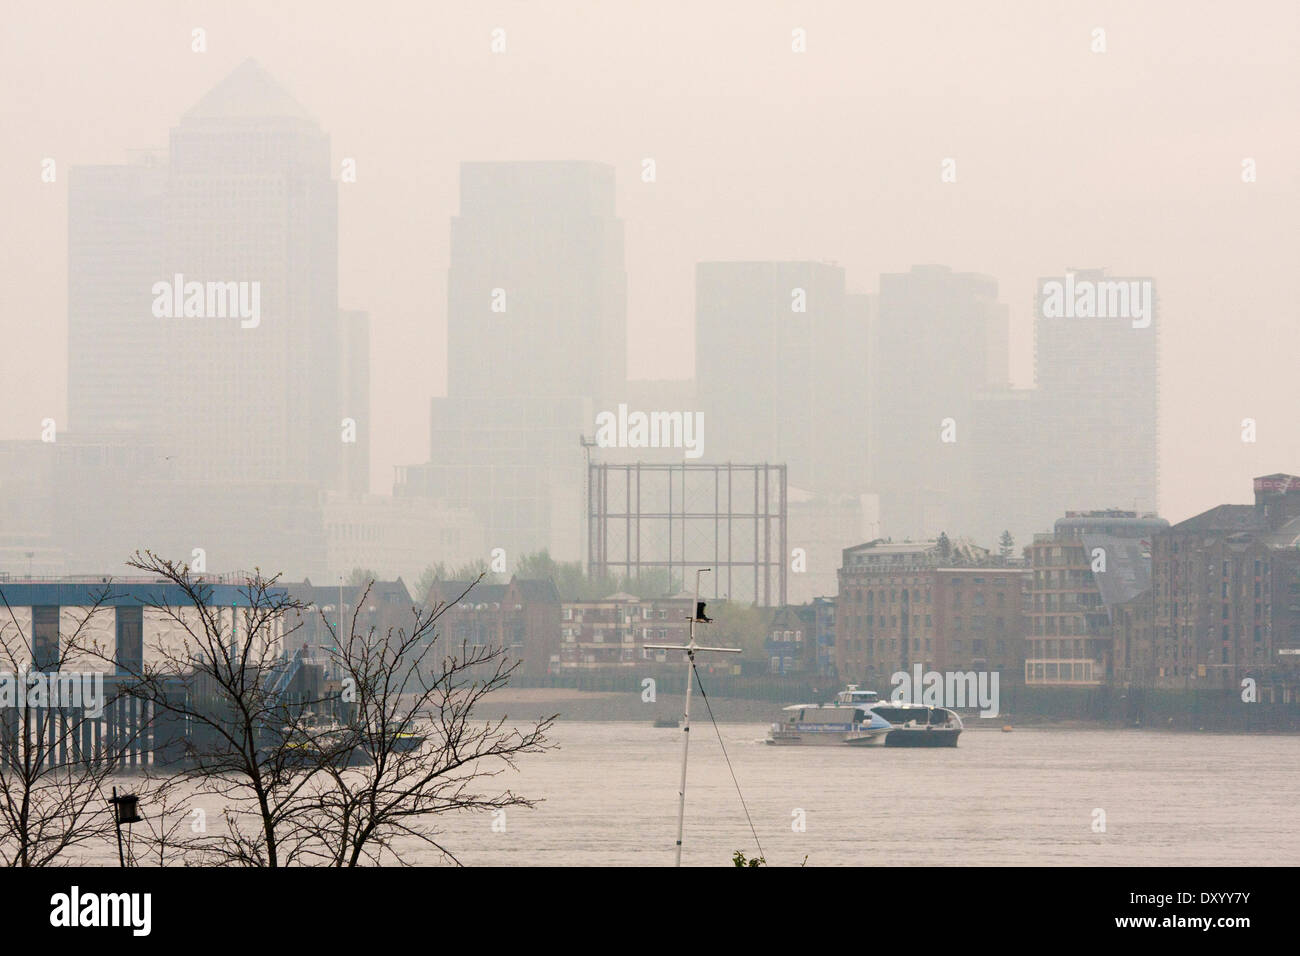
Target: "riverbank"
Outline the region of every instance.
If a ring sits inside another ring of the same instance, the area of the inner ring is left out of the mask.
[[[561,720],[590,722],[613,721],[639,721],[650,723],[660,719],[672,720],[680,717],[683,703],[682,695],[658,696],[652,701],[644,701],[641,693],[623,692],[582,691],[566,688],[522,688],[506,687],[487,696],[475,711],[476,716],[492,718],[508,717],[533,719],[558,714]],[[717,720],[731,723],[771,722],[774,706],[769,701],[729,698],[708,698],[707,705],[697,692],[693,697],[692,711],[694,720],[707,720],[709,707]]]
[[[1076,706],[1073,697],[1061,699],[1060,712],[1053,713],[1049,698],[1037,694],[1024,709],[1004,709],[995,717],[981,717],[977,711],[961,712],[967,730],[1000,731],[1005,725],[1014,728],[1184,730],[1188,731],[1296,733],[1296,728],[1281,721],[1244,720],[1241,709],[1207,709],[1202,701],[1188,699],[1186,708],[1154,707],[1145,719],[1102,709],[1104,716],[1090,717],[1085,710]],[[645,700],[642,691],[592,691],[558,687],[507,687],[491,693],[476,709],[475,716],[481,719],[534,719],[555,715],[561,720],[590,722],[625,721],[650,723],[680,718],[683,702],[681,693],[655,694],[655,700]],[[692,706],[693,723],[708,720],[710,708],[716,720],[729,723],[771,723],[777,718],[782,704],[766,700],[710,696],[706,702],[696,690]]]

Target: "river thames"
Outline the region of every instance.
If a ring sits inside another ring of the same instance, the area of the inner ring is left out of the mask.
[[[1094,729],[969,729],[955,749],[775,747],[765,745],[766,723],[721,723],[722,735],[768,864],[823,866],[922,865],[1294,865],[1300,857],[1300,737]],[[536,808],[440,817],[441,841],[464,865],[665,866],[673,864],[682,731],[624,720],[604,722],[560,721],[549,734],[557,749],[520,758],[517,769],[481,782],[480,793],[505,789],[542,801]],[[751,858],[758,852],[712,723],[692,724],[683,863],[694,866],[727,865],[738,848]],[[169,822],[200,807],[219,827],[223,803],[207,793],[170,807]],[[434,865],[448,862],[424,843],[408,838],[395,847],[407,864]],[[86,862],[115,865],[115,848],[104,844],[70,855]],[[149,827],[154,829],[158,807],[144,806]]]
[[[722,736],[769,864],[824,866],[899,864],[966,865],[1292,865],[1300,860],[1300,738],[1134,730],[968,729],[956,749],[774,747],[763,745],[764,724],[722,724]],[[510,810],[504,822],[480,815],[445,822],[444,841],[466,865],[669,865],[673,859],[682,732],[629,722],[560,722],[551,736],[562,749],[522,759],[519,771],[497,779],[520,794],[546,799],[535,809]],[[757,851],[713,727],[707,721],[693,724],[683,862],[692,865],[728,865],[734,850]],[[435,862],[426,850],[416,860]]]

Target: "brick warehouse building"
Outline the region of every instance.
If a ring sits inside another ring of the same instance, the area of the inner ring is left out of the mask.
[[[1257,680],[1262,702],[1290,703],[1300,700],[1300,477],[1278,474],[1254,478],[1254,505],[1222,504],[1173,526],[1152,540],[1152,589],[1130,600],[1116,620],[1116,674],[1122,682],[1139,686],[1236,691],[1247,676]]]
[[[315,585],[309,580],[284,586],[289,595],[307,605],[302,611],[294,613],[288,623],[292,629],[290,652],[304,646],[311,653],[336,645],[332,629],[339,628],[341,614],[342,634],[346,636],[354,626],[358,635],[373,631],[381,635],[400,628],[410,631],[412,627],[414,602],[404,581],[400,578],[394,581],[375,581],[367,585]],[[365,606],[357,607],[364,595]]]
[[[1023,569],[994,558],[985,550],[966,544],[951,545],[942,540],[898,543],[874,541],[844,550],[835,615],[835,664],[840,680],[860,682],[885,694],[891,674],[920,665],[927,671],[998,671],[1004,680],[1018,681],[1022,672],[1024,638],[1022,612]]]
[[[463,643],[471,648],[505,647],[510,659],[522,661],[519,674],[530,677],[544,676],[558,667],[560,650],[560,597],[551,579],[521,579],[513,576],[508,584],[477,584],[470,588],[471,581],[436,582],[424,600],[430,607],[447,604],[438,624],[440,639],[447,645],[458,647]]]

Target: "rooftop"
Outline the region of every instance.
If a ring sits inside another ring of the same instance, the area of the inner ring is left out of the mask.
[[[241,63],[182,116],[181,123],[233,120],[266,119],[289,119],[315,126],[315,120],[256,60],[249,58]]]

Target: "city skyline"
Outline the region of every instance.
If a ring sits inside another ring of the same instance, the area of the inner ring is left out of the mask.
[[[448,276],[450,395],[431,399],[429,463],[399,467],[392,495],[370,495],[363,463],[377,423],[369,414],[373,374],[367,313],[338,308],[337,193],[352,177],[347,160],[337,181],[327,167],[328,134],[264,67],[248,58],[197,101],[171,131],[171,152],[126,165],[73,167],[69,226],[69,407],[76,414],[55,459],[51,547],[62,548],[64,569],[116,566],[114,554],[141,537],[173,551],[199,540],[228,569],[270,559],[292,574],[342,573],[346,554],[384,553],[379,573],[412,575],[419,560],[418,524],[449,540],[514,557],[546,550],[562,560],[587,559],[574,433],[602,457],[661,458],[627,438],[625,225],[615,214],[615,169],[592,161],[461,163]],[[652,420],[677,421],[678,434],[655,435],[693,459],[704,455],[704,419],[711,420],[710,460],[775,463],[794,472],[790,559],[800,599],[829,592],[838,553],[873,527],[898,540],[933,537],[941,530],[989,541],[1006,528],[1022,540],[1070,506],[1105,507],[1116,493],[1154,511],[1157,373],[1154,282],[1068,269],[1061,280],[1037,280],[1034,388],[1010,389],[1008,312],[993,278],[931,265],[881,277],[878,296],[849,293],[845,268],[826,263],[705,261],[696,265],[696,329],[700,366],[689,383],[700,410],[663,411],[661,399],[680,395],[680,381],[637,382]],[[6,529],[10,554],[41,536],[40,523],[27,517]],[[1081,454],[1050,474],[1054,441]],[[621,424],[616,442],[599,425],[616,403]],[[158,385],[167,396],[204,395],[204,401],[158,401]]]
[[[656,866],[859,870],[882,929],[923,927],[926,949],[1135,929],[1240,930],[1277,922],[1273,869],[1300,858],[1294,810],[1300,737],[1300,430],[1294,423],[1300,307],[1292,282],[1300,241],[1300,4],[1109,0],[877,3],[854,0],[483,0],[473,3],[319,0],[45,0],[6,9],[0,39],[0,447],[0,863],[12,874],[19,935],[67,929],[186,942],[240,870],[259,870],[279,888],[266,917],[299,929],[305,867],[410,883],[411,867],[533,867],[576,867],[600,880]],[[490,889],[420,925],[486,927],[541,924]],[[342,905],[306,935],[371,937],[404,908]],[[1083,890],[1061,889],[1061,870],[1087,872]]]
[[[441,129],[453,133],[432,155],[418,136],[421,175],[404,172],[398,142],[369,128],[370,155],[353,147],[369,74],[354,70],[350,82],[332,81],[295,52],[285,36],[235,50],[231,33],[210,25],[209,52],[193,54],[181,22],[167,66],[176,76],[162,97],[129,96],[143,78],[117,70],[107,91],[123,103],[69,139],[20,109],[13,128],[30,140],[47,141],[59,173],[55,184],[40,182],[38,164],[14,171],[15,213],[32,226],[8,260],[31,282],[6,282],[9,340],[29,345],[0,360],[8,406],[3,438],[31,438],[47,416],[67,423],[59,362],[13,361],[14,354],[59,354],[62,243],[48,241],[60,227],[63,185],[70,165],[122,162],[129,150],[157,144],[182,111],[253,52],[332,136],[334,176],[345,156],[357,158],[358,181],[340,188],[340,279],[343,301],[371,312],[373,361],[402,386],[377,392],[370,484],[385,491],[394,466],[426,459],[428,399],[444,391],[445,223],[456,207],[442,185],[462,160],[562,157],[607,162],[615,168],[615,214],[627,225],[628,367],[633,379],[691,377],[694,262],[714,260],[836,260],[846,271],[848,293],[875,293],[877,276],[931,261],[995,277],[1010,314],[1012,384],[1030,386],[1034,281],[1072,262],[1108,267],[1112,275],[1151,275],[1159,280],[1162,316],[1178,318],[1162,331],[1161,513],[1173,521],[1195,512],[1198,501],[1231,498],[1240,474],[1287,470],[1300,449],[1285,427],[1284,347],[1260,351],[1251,344],[1292,332],[1283,282],[1286,242],[1273,242],[1293,208],[1293,138],[1274,122],[1261,141],[1259,112],[1273,108],[1268,97],[1256,98],[1254,110],[1227,110],[1228,93],[1211,93],[1205,105],[1225,138],[1253,123],[1237,154],[1211,157],[1165,144],[1182,130],[1186,109],[1170,106],[1163,138],[1131,137],[1125,175],[1086,142],[1075,142],[1076,161],[1010,134],[1009,121],[989,114],[987,137],[962,122],[968,147],[940,146],[901,116],[897,102],[878,118],[878,129],[894,129],[896,150],[860,152],[862,167],[809,165],[824,130],[811,138],[774,83],[754,77],[760,67],[784,83],[790,78],[788,17],[760,15],[698,68],[717,92],[729,88],[719,63],[744,64],[757,102],[722,120],[725,127],[773,107],[788,122],[787,135],[741,157],[732,148],[683,154],[671,149],[673,123],[659,111],[651,117],[653,136],[635,135],[637,123],[618,123],[595,141],[563,123],[561,139],[509,108],[496,125],[458,108]],[[521,106],[542,93],[522,90],[519,70],[563,63],[565,78],[595,56],[542,31],[532,13],[503,8],[448,24],[447,62],[472,71],[493,70],[484,95],[512,94]],[[1163,53],[1170,76],[1151,87],[1149,98],[1168,97],[1181,77],[1220,70],[1250,55],[1250,75],[1261,80],[1283,63],[1286,31],[1267,37],[1239,25],[1215,33],[1216,60]],[[871,42],[863,31],[819,32],[819,17],[807,15],[806,92],[823,89],[818,124],[862,94],[845,70],[853,45]],[[1089,52],[1085,26],[1077,43],[1027,12],[1027,33],[1076,57],[1079,70],[1112,69],[1134,78],[1130,41],[1140,35],[1149,50],[1154,22],[1168,32],[1170,20],[1142,12],[1108,11],[1111,47],[1104,55]],[[399,187],[430,212],[427,232],[407,235],[395,262],[415,254],[423,265],[375,272],[373,236],[366,222],[390,206]],[[855,203],[877,224],[908,222],[908,230],[885,245],[828,211],[828,189],[855,187]],[[1005,224],[1016,194],[1036,200],[1034,240],[991,249],[970,239]],[[990,41],[987,25],[957,15],[963,38],[941,37],[939,43],[981,58]],[[766,176],[786,199],[741,210],[734,190]],[[698,207],[706,227],[663,243],[664,215]],[[503,58],[491,59],[489,16],[520,23]],[[611,94],[585,93],[544,71],[564,104],[608,100]],[[1259,247],[1211,242],[1212,229],[1259,237]],[[1183,237],[1177,252],[1151,238],[1148,219]],[[1116,95],[1105,89],[1076,106],[1085,119]],[[940,182],[940,160],[953,153],[957,160],[957,183]],[[1241,182],[1241,159],[1259,160],[1259,182]],[[1259,422],[1256,444],[1239,440],[1245,418]],[[955,197],[951,211],[938,218],[928,201]],[[1028,45],[1017,53],[1027,65],[1048,54]],[[646,157],[656,159],[657,182],[641,181]],[[17,84],[26,89],[44,73],[32,66]],[[1133,119],[1117,113],[1116,138],[1131,130]],[[907,14],[894,12],[898,30],[916,29]],[[660,90],[660,104],[681,105],[673,90]],[[15,314],[45,316],[34,324],[15,325]],[[984,80],[989,90],[1005,91],[1005,76]],[[692,33],[681,41],[698,54],[702,41]],[[1206,336],[1218,336],[1212,355],[1202,347]],[[1190,38],[1204,27],[1179,21]],[[1045,131],[1062,120],[1036,116]],[[790,201],[793,184],[803,186],[801,202]],[[395,63],[412,68],[405,46]],[[1231,293],[1216,279],[1231,274]],[[640,46],[636,63],[653,56]],[[370,124],[392,115],[380,109]]]

